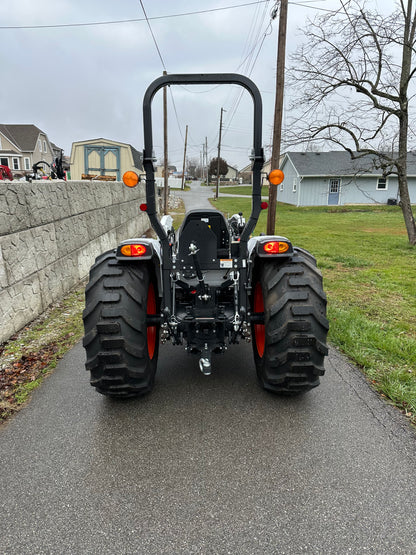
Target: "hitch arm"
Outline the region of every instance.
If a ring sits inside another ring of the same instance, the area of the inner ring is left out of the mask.
[[[199,250],[196,244],[192,241],[189,245],[189,255],[192,256],[193,263],[197,276],[201,291],[202,294],[205,294],[206,290],[206,287],[201,269],[200,262],[199,264],[198,254]]]

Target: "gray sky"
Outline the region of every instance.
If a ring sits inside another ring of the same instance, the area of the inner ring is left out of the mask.
[[[278,18],[271,22],[270,15],[276,1],[256,2],[252,0],[142,0],[161,55],[160,60],[146,20],[100,25],[68,26],[72,24],[142,19],[144,14],[139,0],[2,0],[2,16],[1,20],[3,85],[0,89],[0,123],[33,123],[46,132],[50,139],[70,155],[72,142],[101,137],[129,143],[141,151],[143,147],[141,106],[144,92],[149,84],[163,73],[162,59],[168,73],[238,72],[250,76],[261,90],[264,104],[263,141],[265,147],[271,143],[271,128],[273,119]],[[208,137],[209,158],[214,157],[217,151],[220,108],[224,108],[222,155],[229,164],[241,168],[249,163],[252,133],[251,101],[245,92],[239,102],[240,87],[205,87],[172,87],[168,95],[169,127],[169,158],[171,163],[182,166],[185,126],[189,125],[188,156],[199,160],[203,141]],[[339,0],[295,0],[289,3],[287,50],[289,55],[299,41],[299,28],[322,9],[339,9]],[[158,93],[153,104],[155,154],[159,158],[162,154],[162,93]],[[245,3],[252,5],[190,15],[152,19],[160,17],[241,5]],[[392,8],[393,0],[371,0],[371,4],[381,9]],[[16,29],[4,27],[58,25],[54,28]]]

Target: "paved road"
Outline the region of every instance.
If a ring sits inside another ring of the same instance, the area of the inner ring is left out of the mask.
[[[213,199],[214,195],[213,188],[211,187],[201,186],[200,181],[191,182],[191,187],[190,191],[186,191],[174,190],[174,194],[184,200],[185,206],[185,210],[187,211],[197,207],[204,208],[212,208],[213,206],[208,199]],[[251,198],[244,195],[228,194],[220,191],[220,198],[224,197],[237,198]],[[247,220],[250,214],[245,214]],[[269,197],[262,197],[263,199],[267,199]],[[247,186],[248,189],[251,186]]]
[[[194,208],[212,208],[212,206],[208,199],[212,199],[214,195],[211,187],[201,186],[200,181],[196,181],[191,183],[191,189],[188,191],[174,191],[174,194],[183,199],[185,206],[185,210],[188,211]]]
[[[401,415],[375,395],[357,370],[332,349],[326,363],[327,371],[320,387],[300,398],[278,398],[257,387],[250,345],[243,344],[213,358],[213,374],[207,378],[198,371],[198,359],[169,344],[161,347],[155,392],[145,398],[123,402],[112,401],[97,394],[89,385],[80,343],[60,363],[57,369],[34,394],[31,403],[0,429],[0,554],[283,554],[411,554],[416,553],[416,436]]]
[[[327,364],[327,373],[321,386],[299,399],[276,398],[256,385],[250,345],[242,345],[213,358],[214,373],[208,378],[199,373],[197,359],[168,344],[161,348],[156,389],[147,398],[117,403],[101,396],[89,386],[80,343],[60,362],[56,372],[36,391],[30,404],[5,426],[0,428],[1,496],[0,553],[5,554],[97,554],[166,554],[181,553],[204,554],[269,554],[416,553],[415,437],[399,414],[387,407],[369,388],[360,375],[333,350]]]

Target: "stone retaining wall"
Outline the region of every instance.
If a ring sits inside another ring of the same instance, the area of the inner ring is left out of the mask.
[[[86,276],[97,255],[116,246],[123,239],[141,236],[149,226],[147,215],[139,211],[139,204],[145,200],[144,186],[140,183],[135,189],[128,189],[119,182],[53,181],[37,181],[32,183],[0,182],[0,343],[5,341],[41,313],[53,302],[60,298]]]

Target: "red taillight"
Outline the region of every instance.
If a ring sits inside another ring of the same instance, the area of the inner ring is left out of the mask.
[[[121,252],[124,256],[135,257],[140,257],[146,254],[147,250],[146,245],[140,244],[126,244],[128,245],[123,245],[121,248]]]
[[[147,204],[144,203],[140,205],[140,209],[141,211],[146,212],[147,210]]]
[[[263,251],[267,254],[281,254],[287,252],[289,249],[289,244],[285,242],[281,241],[270,241],[268,242],[263,244]]]

